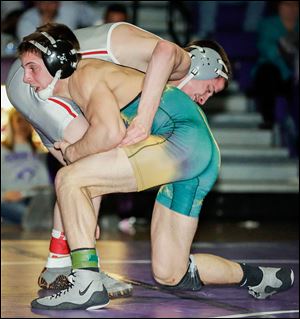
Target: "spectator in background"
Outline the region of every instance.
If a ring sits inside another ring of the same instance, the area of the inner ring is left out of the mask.
[[[15,10],[22,9],[24,9],[24,2],[22,1],[1,1],[1,21],[3,21],[8,14]]]
[[[9,111],[8,128],[6,138],[1,144],[1,219],[17,224],[21,224],[31,200],[42,188],[51,186],[48,170],[43,160],[39,156],[37,146],[33,143],[32,138],[33,130],[31,126],[14,108]]]
[[[109,5],[105,11],[104,18],[104,23],[109,23],[124,22],[122,21],[127,22],[128,20],[128,15],[126,7],[122,4],[116,4],[118,3]]]
[[[1,56],[13,56],[16,54],[16,50],[19,43],[16,31],[18,22],[25,9],[22,8],[18,8],[11,11],[7,14],[1,22]]]
[[[23,38],[23,37],[35,31],[36,27],[43,25],[49,22],[53,22],[62,23],[66,25],[73,30],[80,27],[84,27],[100,23],[99,22],[99,18],[97,13],[88,5],[80,1],[79,2],[59,1],[34,1],[34,6],[26,11],[21,17],[18,23],[17,28],[17,35],[20,42]]]
[[[299,38],[299,22],[298,18],[299,14],[299,1],[278,1],[276,14],[263,19],[258,30],[258,41],[259,59],[254,71],[254,85],[253,92],[257,104],[257,108],[261,113],[264,121],[260,128],[265,129],[272,129],[275,122],[275,106],[277,96],[284,96],[288,101],[292,98],[294,81],[297,74],[297,66]]]
[[[215,33],[220,31],[224,32],[229,31],[229,32],[236,31],[255,32],[265,9],[266,1],[198,1],[198,12],[199,18],[198,27],[198,31],[197,38],[213,38]],[[237,20],[233,23],[231,18],[229,19],[230,23],[227,27],[226,22],[219,21],[220,17],[226,21],[228,17],[224,17],[224,9],[229,7],[230,11],[227,9],[225,15],[229,12],[233,13],[237,9],[235,8],[241,5],[244,6],[244,11],[241,17],[242,25],[241,25],[239,20]],[[195,5],[193,1],[190,2],[193,7]],[[233,26],[235,26],[237,30],[232,30]]]

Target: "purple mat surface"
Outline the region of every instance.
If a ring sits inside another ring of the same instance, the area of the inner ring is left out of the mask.
[[[179,293],[163,291],[154,282],[151,275],[150,252],[150,246],[148,242],[130,242],[125,244],[126,248],[122,255],[123,262],[116,262],[118,250],[115,242],[105,246],[106,250],[102,265],[103,270],[112,275],[117,275],[124,280],[133,284],[134,290],[132,297],[111,300],[107,308],[94,311],[42,311],[30,310],[35,314],[49,317],[84,318],[167,318],[287,318],[299,318],[299,253],[297,242],[274,243],[195,243],[192,248],[192,253],[210,253],[242,262],[265,266],[279,266],[290,265],[295,271],[295,283],[291,289],[274,296],[266,300],[257,300],[250,296],[246,289],[236,287],[220,286],[206,286],[199,292],[183,292]],[[105,250],[102,246],[104,242],[99,245],[101,251]]]

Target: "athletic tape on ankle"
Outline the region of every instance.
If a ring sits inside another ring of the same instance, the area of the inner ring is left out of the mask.
[[[47,263],[46,264],[46,268],[58,268],[71,267],[72,265],[71,257],[68,255],[67,257],[53,258],[48,257]]]
[[[65,236],[65,233],[61,231],[53,229],[52,230],[52,237],[57,238],[61,238],[65,240],[67,240]]]
[[[49,250],[51,251],[49,252],[60,254],[65,254],[65,255],[70,253],[70,249],[69,248],[68,243],[65,239],[61,238],[57,238],[51,237]]]
[[[73,269],[84,268],[90,268],[90,267],[94,268],[98,268],[98,257],[95,249],[82,249],[84,250],[71,251],[72,267]]]

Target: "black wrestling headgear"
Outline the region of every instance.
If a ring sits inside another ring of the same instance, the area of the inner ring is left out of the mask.
[[[50,44],[46,47],[34,40],[28,41],[37,47],[42,53],[42,58],[50,74],[55,78],[57,71],[61,70],[60,79],[64,79],[72,75],[76,68],[79,58],[77,52],[69,41],[63,40],[60,39],[56,40],[46,32],[40,32],[46,37],[47,37],[50,42]]]

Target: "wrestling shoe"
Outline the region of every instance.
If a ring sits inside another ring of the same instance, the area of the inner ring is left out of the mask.
[[[47,268],[45,267],[42,271],[38,279],[38,283],[39,287],[44,288],[42,289],[58,290],[66,289],[67,288],[69,284],[68,277],[70,274],[72,269],[71,267],[51,268]]]
[[[292,287],[294,280],[294,273],[292,269],[288,268],[283,268],[263,267],[259,267],[263,273],[263,277],[261,281],[258,285],[254,286],[248,286],[248,293],[257,299],[265,299],[276,293],[284,291]]]
[[[106,287],[108,294],[110,298],[114,298],[127,297],[132,295],[133,288],[131,284],[128,284],[124,282],[120,281],[109,276],[105,273],[102,271],[100,271],[100,277],[104,286]]]
[[[56,290],[62,290],[67,288],[69,283],[68,277],[71,272],[71,267],[64,267],[62,268],[44,268],[38,279],[38,284],[41,288],[45,289]],[[132,295],[133,288],[132,285],[123,282],[113,278],[108,275],[102,271],[100,271],[100,277],[108,293],[110,298],[114,298],[127,297]]]
[[[70,282],[69,283],[68,288],[50,296],[35,299],[31,303],[32,308],[48,310],[91,310],[105,307],[109,302],[108,293],[101,280],[98,272],[81,269],[75,269],[68,278]]]

